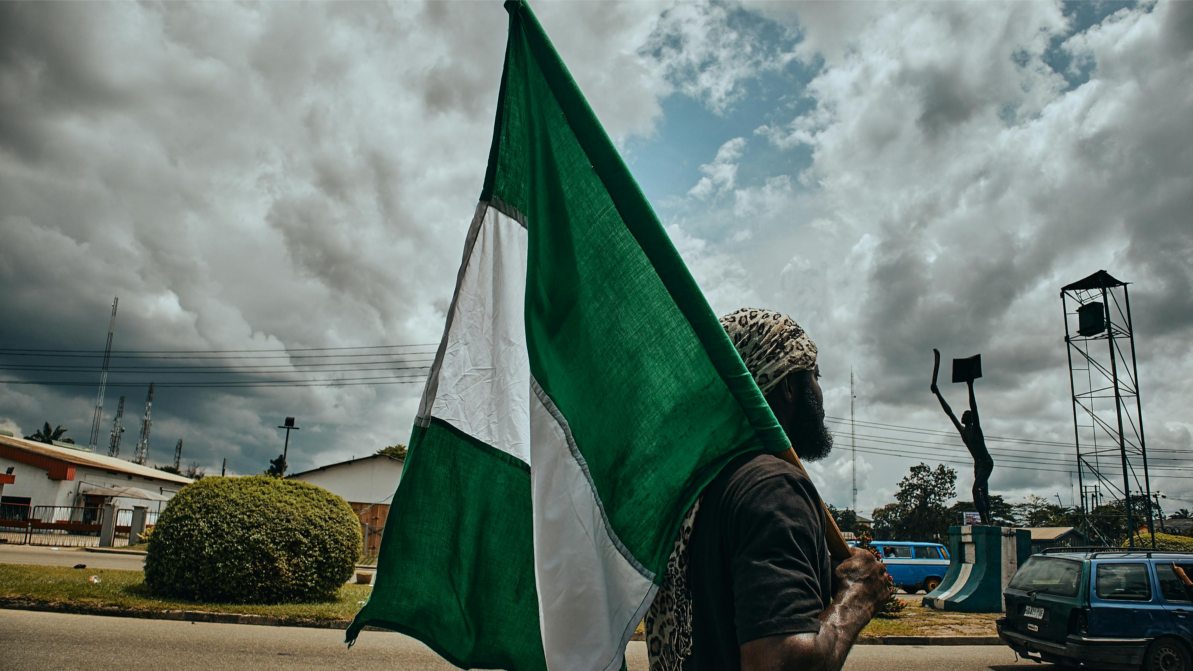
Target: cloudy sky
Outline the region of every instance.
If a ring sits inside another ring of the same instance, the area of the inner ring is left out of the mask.
[[[535,10],[719,314],[748,304],[789,312],[819,342],[829,418],[849,417],[849,370],[855,374],[858,457],[859,509],[884,504],[911,464],[945,460],[961,471],[959,491],[968,499],[968,456],[953,437],[891,429],[950,430],[928,387],[934,346],[948,358],[982,353],[986,375],[977,385],[987,435],[1071,444],[1074,430],[1058,288],[1102,268],[1130,282],[1149,450],[1154,452],[1153,486],[1170,496],[1164,507],[1193,507],[1193,413],[1188,402],[1193,358],[1193,2],[659,3],[538,2]],[[427,355],[440,336],[465,234],[483,180],[507,26],[500,1],[456,3],[299,3],[0,4],[0,374],[0,426],[28,434],[47,419],[87,442],[99,365],[112,297],[120,296],[111,384],[105,400],[101,450],[120,394],[129,397],[121,456],[131,456],[148,381],[156,380],[150,462],[170,463],[177,438],[185,439],[184,462],[258,473],[280,450],[284,415],[299,418],[289,462],[301,469],[365,454],[408,438]],[[1031,493],[1070,501],[1071,446],[991,442],[998,463],[991,490],[1016,501]],[[813,468],[827,500],[850,505],[849,439],[839,436],[836,453]],[[227,386],[226,381],[325,380],[352,379],[353,386]],[[955,407],[963,404],[963,386],[945,385]]]

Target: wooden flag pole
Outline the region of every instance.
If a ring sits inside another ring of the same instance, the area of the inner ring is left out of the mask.
[[[837,561],[843,561],[851,556],[851,550],[825,505],[825,538],[828,549],[832,558]],[[806,470],[792,447],[775,455],[798,468],[807,475]]]

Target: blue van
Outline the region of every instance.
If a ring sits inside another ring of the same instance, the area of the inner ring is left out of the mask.
[[[1193,554],[1139,550],[1088,549],[1081,551],[1068,549],[1031,556],[1020,568],[1004,591],[1005,616],[996,622],[999,638],[1022,656],[1039,661],[1125,671],[1190,671],[1193,667],[1193,588],[1187,588],[1174,569],[1174,564],[1193,578]]]
[[[925,542],[895,541],[874,540],[870,543],[880,554],[888,572],[897,586],[907,592],[913,594],[922,589],[930,593],[939,585],[947,571],[950,563],[947,549],[942,544]]]

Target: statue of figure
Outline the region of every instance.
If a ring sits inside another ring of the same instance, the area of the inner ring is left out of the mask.
[[[965,376],[969,395],[969,410],[964,411],[959,422],[939,389],[937,383],[940,359],[940,352],[934,348],[935,363],[930,390],[937,396],[942,407],[953,423],[974,460],[974,483],[972,491],[973,501],[984,525],[991,525],[988,481],[994,466],[994,462],[985,444],[978,413],[973,384],[973,378],[981,374]],[[958,375],[955,371],[954,378]]]

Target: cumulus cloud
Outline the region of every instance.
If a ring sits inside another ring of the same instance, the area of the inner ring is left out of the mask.
[[[696,185],[689,190],[688,195],[701,200],[706,200],[710,197],[724,193],[735,186],[738,161],[748,140],[742,136],[725,142],[718,150],[712,163],[700,165],[700,170],[703,175]]]
[[[759,17],[735,5],[703,0],[695,3],[677,3],[663,11],[642,51],[653,58],[662,77],[678,92],[703,102],[710,110],[723,115],[746,96],[745,84],[769,72],[781,70],[794,58],[787,39],[758,40]]]

